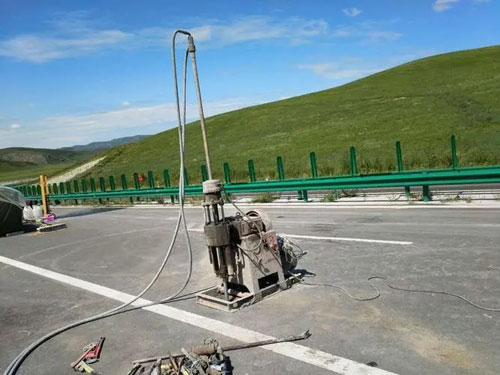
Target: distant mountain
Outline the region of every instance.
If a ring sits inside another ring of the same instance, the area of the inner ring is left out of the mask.
[[[127,144],[134,142],[139,141],[150,136],[148,135],[137,135],[133,136],[118,138],[108,141],[93,142],[85,145],[77,145],[69,147],[64,147],[60,149],[62,150],[74,151],[81,152],[96,152],[108,149],[117,146]]]
[[[127,144],[141,140],[149,136],[143,135],[137,135],[135,136],[126,137],[100,142],[93,142],[86,145],[78,145],[56,149],[29,148],[23,147],[13,147],[0,149],[0,181],[12,181],[35,178],[41,174],[45,174],[49,176],[56,175],[69,168],[76,166],[89,160],[99,153],[113,147]]]

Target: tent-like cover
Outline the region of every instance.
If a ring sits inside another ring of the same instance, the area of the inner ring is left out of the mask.
[[[25,206],[25,200],[23,195],[18,191],[8,187],[0,186],[0,237],[8,233],[14,232],[22,230],[23,207]]]

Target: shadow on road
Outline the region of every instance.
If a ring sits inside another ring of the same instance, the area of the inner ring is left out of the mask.
[[[70,212],[66,212],[61,214],[56,214],[57,219],[61,219],[73,217],[77,217],[89,215],[93,215],[112,211],[121,210],[125,208],[123,207],[97,207],[93,208],[84,208],[79,210],[75,210]],[[54,210],[57,211],[57,209]]]

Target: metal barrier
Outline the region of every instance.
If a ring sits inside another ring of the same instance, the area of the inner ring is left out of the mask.
[[[276,162],[279,180],[270,181],[256,181],[255,166],[252,158],[248,162],[249,183],[231,182],[231,172],[229,163],[224,163],[223,167],[226,192],[231,194],[246,193],[297,191],[301,200],[308,201],[307,192],[315,190],[356,189],[394,187],[404,187],[406,193],[410,194],[410,187],[422,186],[423,200],[428,202],[431,198],[430,185],[479,184],[500,183],[500,166],[491,166],[459,168],[458,162],[455,136],[451,136],[451,168],[445,169],[406,171],[403,167],[403,160],[400,142],[396,142],[396,149],[397,171],[377,174],[359,174],[357,164],[355,147],[351,147],[349,151],[350,157],[350,175],[319,177],[315,152],[309,153],[311,172],[311,178],[298,178],[286,179],[282,157],[278,156]],[[52,185],[49,199],[53,201],[98,199],[127,198],[156,197],[169,196],[172,202],[178,194],[178,188],[171,186],[169,169],[163,171],[164,187],[156,187],[153,171],[147,171],[147,179],[137,173],[133,174],[134,189],[129,189],[127,179],[123,173],[120,177],[121,183],[121,190],[117,190],[113,176],[109,176],[109,189],[107,189],[105,177],[99,177],[99,184],[100,192],[96,190],[95,178],[90,178],[90,191],[87,190],[86,180],[81,178],[81,185],[74,179],[73,185],[69,182]],[[27,199],[40,200],[40,186],[17,186]],[[186,195],[202,195],[202,185],[190,185],[186,172],[185,177]],[[207,179],[206,165],[200,167],[202,181]],[[142,188],[141,180],[145,183],[146,188]]]

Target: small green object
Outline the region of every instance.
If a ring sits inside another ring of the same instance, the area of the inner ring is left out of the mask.
[[[120,178],[121,180],[122,191],[123,190],[127,190],[128,188],[128,186],[126,176],[125,174],[121,174]]]
[[[228,162],[225,162],[223,165],[225,181],[225,183],[230,184],[231,184],[231,178],[230,167]]]
[[[400,141],[397,141],[396,144],[396,150],[397,164],[398,172],[400,172],[404,170],[403,163],[402,153]]]
[[[74,188],[74,192],[77,193],[79,192],[79,185],[77,180],[74,180],[73,182]]]
[[[66,184],[66,192],[67,194],[71,194],[71,185],[70,181],[67,181]],[[41,195],[41,192],[40,193]]]
[[[154,189],[155,187],[155,185],[154,176],[152,171],[148,171],[148,178],[149,188]]]
[[[310,161],[311,171],[312,178],[317,178],[318,176],[317,165],[316,160],[316,156],[315,152],[310,152],[309,157],[310,157]]]
[[[184,182],[185,186],[189,186],[189,178],[188,173],[186,168],[184,168]]]
[[[134,185],[136,190],[139,190],[141,187],[139,180],[138,173],[134,173],[133,175],[134,181]]]
[[[81,180],[82,191],[83,193],[87,193],[87,187],[86,180],[84,179]]]
[[[61,182],[59,184],[59,190],[60,194],[64,194],[65,192],[64,184],[65,183]]]
[[[304,203],[305,202],[309,202],[308,196],[308,192],[307,190],[303,190],[302,193]]]
[[[356,151],[354,147],[352,145],[350,148],[350,174],[354,176],[358,174],[357,163]]]
[[[105,180],[104,177],[99,177],[100,189],[101,192],[105,192],[106,190]]]
[[[452,162],[452,167],[453,169],[457,169],[458,167],[458,161],[456,143],[456,139],[455,135],[452,135],[450,141],[451,146]]]
[[[423,185],[423,200],[424,202],[428,202],[431,201],[431,195],[429,185]]]
[[[249,178],[251,182],[255,182],[256,180],[256,176],[254,163],[253,159],[249,159],[248,162],[248,166]]]
[[[111,191],[115,191],[116,189],[115,181],[114,176],[109,176],[109,182]]]
[[[96,187],[95,180],[94,178],[90,178],[90,184],[91,192],[95,193],[96,191]]]
[[[282,157],[280,156],[278,156],[277,159],[277,163],[278,177],[280,181],[284,180],[285,178],[283,163]]]
[[[208,173],[206,165],[201,165],[200,170],[201,168],[201,177],[203,183],[205,181],[208,180]]]
[[[165,169],[163,172],[165,187],[168,188],[171,186],[169,171],[168,169]]]
[[[53,194],[58,194],[58,185],[55,183],[53,183]]]

